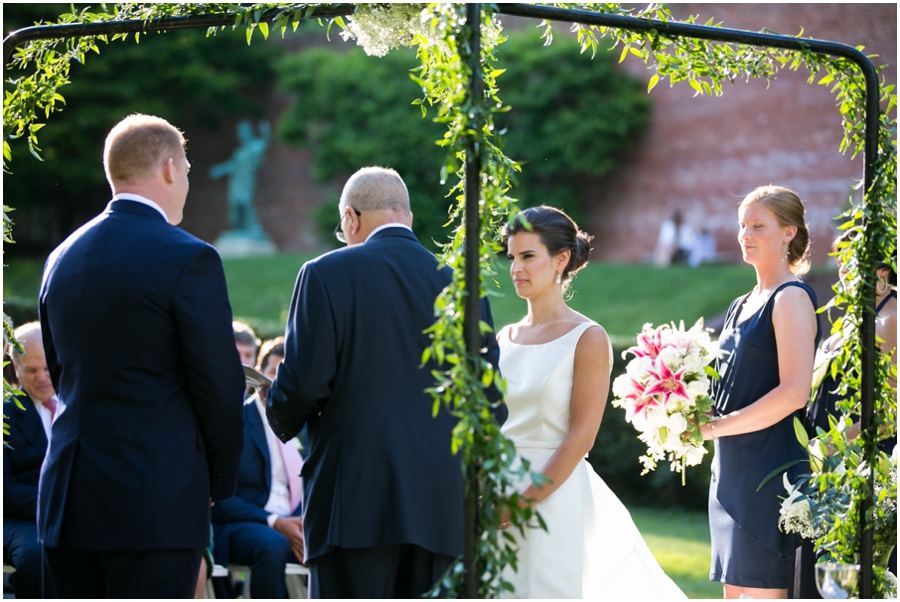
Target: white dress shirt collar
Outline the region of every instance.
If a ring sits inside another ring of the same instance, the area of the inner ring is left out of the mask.
[[[413,231],[408,225],[396,222],[391,222],[379,226],[372,231],[367,237],[366,242],[374,235],[379,232],[385,229],[392,227],[399,227],[404,228],[411,232]]]
[[[44,431],[48,441],[49,442],[51,434],[52,423],[55,419],[55,417],[51,415],[50,409],[43,405],[43,403],[34,398],[29,396],[41,420]],[[54,395],[53,399],[56,399],[57,405],[56,416],[62,413],[66,406]]]
[[[158,211],[163,217],[168,224],[169,221],[166,212],[157,204],[153,201],[145,197],[131,193],[119,193],[114,196],[112,200],[114,201],[119,200],[127,200],[137,202],[151,207]]]

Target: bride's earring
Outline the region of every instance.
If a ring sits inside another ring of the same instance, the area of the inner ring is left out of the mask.
[[[561,283],[561,273],[559,272],[557,272],[556,281],[557,285]]]
[[[887,281],[884,277],[878,277],[875,288],[878,295],[884,295],[889,291],[890,287]]]

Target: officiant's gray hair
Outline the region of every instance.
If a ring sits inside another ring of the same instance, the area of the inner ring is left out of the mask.
[[[405,184],[399,174],[394,169],[379,167],[364,167],[352,175],[343,188],[340,204],[341,207],[352,207],[360,212],[388,210],[410,213],[409,195]]]

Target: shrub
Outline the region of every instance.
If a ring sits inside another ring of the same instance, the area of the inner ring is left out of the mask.
[[[368,57],[357,47],[345,52],[319,46],[284,58],[276,64],[281,88],[297,96],[278,124],[278,135],[286,144],[310,148],[315,154],[313,176],[321,180],[344,179],[363,165],[393,166],[403,177],[409,190],[419,240],[444,242],[448,236],[443,230],[450,202],[446,197],[448,187],[439,180],[446,150],[434,143],[444,135],[445,126],[422,116],[420,108],[410,103],[422,94],[417,85],[402,75],[419,65],[413,51],[396,49],[383,58]],[[497,117],[497,127],[507,130],[505,152],[524,166],[510,195],[520,197],[524,206],[546,203],[564,209],[577,220],[583,218],[578,207],[583,193],[579,176],[606,174],[646,124],[650,113],[650,99],[636,80],[615,70],[613,56],[601,50],[594,59],[573,51],[574,39],[558,39],[552,46],[543,48],[535,31],[513,32],[498,51],[507,57],[508,71],[499,77],[500,95],[512,110]],[[334,199],[318,215],[323,239],[330,241],[337,214]]]

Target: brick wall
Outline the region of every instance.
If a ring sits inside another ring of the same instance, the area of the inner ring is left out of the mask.
[[[815,263],[824,263],[836,232],[833,219],[846,205],[856,181],[862,178],[863,163],[861,154],[854,160],[838,152],[842,132],[840,115],[828,87],[808,84],[806,71],[784,72],[768,85],[763,81],[737,82],[720,97],[693,97],[694,91],[684,83],[671,88],[663,81],[652,91],[654,114],[647,132],[624,157],[615,172],[593,183],[582,202],[592,218],[588,230],[595,235],[596,257],[618,261],[640,261],[650,255],[658,235],[660,222],[677,208],[696,229],[707,227],[715,234],[719,250],[738,259],[736,211],[740,199],[755,187],[770,183],[789,187],[799,193],[806,206]],[[876,65],[886,63],[892,66],[884,72],[889,83],[896,84],[896,4],[680,4],[671,6],[676,19],[698,14],[702,23],[712,17],[726,27],[756,31],[766,28],[785,34],[797,34],[803,27],[805,36],[864,46],[867,53],[877,53]],[[626,59],[622,66],[647,82],[650,74],[639,60]]]

